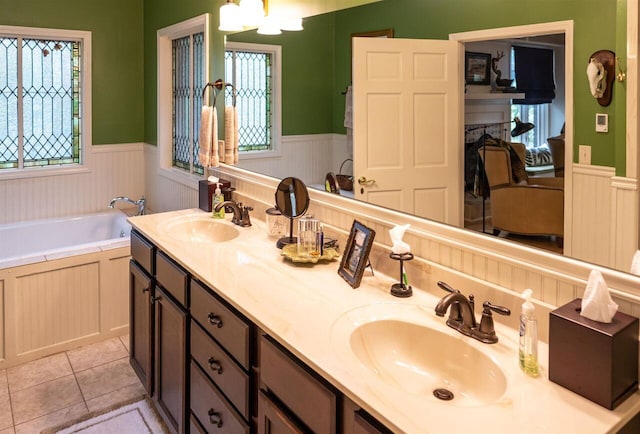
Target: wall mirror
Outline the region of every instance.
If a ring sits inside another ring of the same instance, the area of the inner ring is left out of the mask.
[[[625,56],[626,37],[618,29],[626,28],[626,15],[622,0],[607,2],[573,0],[542,5],[535,0],[525,0],[526,8],[521,2],[507,3],[491,0],[466,0],[455,10],[436,1],[414,0],[382,0],[374,3],[305,18],[303,32],[286,32],[278,36],[261,36],[252,31],[228,35],[226,41],[282,45],[283,62],[279,94],[282,101],[282,130],[281,155],[265,159],[241,159],[240,168],[279,178],[292,174],[304,180],[310,188],[324,189],[324,182],[307,181],[306,177],[324,179],[328,168],[337,173],[342,161],[350,155],[348,130],[344,127],[345,90],[351,83],[351,38],[353,34],[393,28],[395,38],[448,39],[451,34],[491,28],[497,28],[569,20],[574,21],[573,62],[573,124],[572,128],[574,161],[577,162],[577,143],[591,143],[593,164],[616,168],[616,174],[624,177],[625,139],[625,109],[622,86],[614,90],[614,102],[609,107],[600,109],[619,121],[608,134],[595,134],[593,120],[597,110],[584,82],[585,59],[596,49],[609,47]],[[312,141],[322,141],[324,147],[321,153],[308,150]],[[325,165],[315,173],[313,167],[317,163]],[[596,35],[591,28],[607,29]],[[571,227],[574,221],[567,221],[565,228]]]

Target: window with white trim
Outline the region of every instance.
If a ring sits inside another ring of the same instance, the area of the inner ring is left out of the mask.
[[[50,29],[40,29],[6,26],[0,26],[0,173],[30,171],[31,175],[36,168],[54,168],[79,166],[85,162],[84,151],[88,144],[83,136],[87,125],[85,113],[90,93],[85,66],[90,58],[90,33]]]
[[[227,82],[232,84],[236,90],[236,106],[238,114],[239,134],[239,151],[244,158],[270,155],[277,151],[280,131],[280,59],[281,47],[274,45],[227,42],[225,48],[225,78]],[[225,96],[225,105],[233,105],[233,91],[228,87]]]
[[[200,113],[203,104],[202,91],[208,81],[208,13],[162,29],[158,31],[158,115],[157,120],[160,166],[165,175],[189,182],[187,178],[192,175],[199,177],[205,172],[198,159],[199,147]]]

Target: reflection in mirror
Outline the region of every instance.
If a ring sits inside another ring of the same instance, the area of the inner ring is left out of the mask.
[[[294,218],[302,216],[307,211],[309,204],[309,197],[307,187],[300,179],[293,177],[287,177],[280,182],[275,193],[275,198],[276,208],[286,217],[290,219],[289,236],[280,238],[277,243],[278,249],[286,245],[297,243],[297,238],[293,236],[293,222]]]
[[[626,58],[625,45],[616,39],[616,30],[626,19],[625,13],[617,14],[616,3],[571,0],[549,4],[542,8],[535,0],[524,0],[527,7],[490,0],[463,0],[459,8],[446,8],[434,0],[384,0],[368,5],[305,18],[305,31],[273,37],[262,37],[250,31],[227,36],[228,41],[280,45],[283,53],[280,89],[282,106],[282,136],[279,144],[280,154],[267,158],[242,158],[239,167],[278,178],[290,175],[300,178],[311,188],[324,189],[327,172],[353,174],[348,170],[340,170],[341,163],[354,155],[344,121],[346,90],[351,84],[351,38],[353,34],[393,28],[395,38],[428,39],[448,39],[450,34],[485,29],[572,20],[573,26],[573,39],[569,39],[573,54],[568,64],[579,64],[601,45],[616,47],[616,53],[622,59]],[[597,135],[592,129],[593,115],[600,107],[592,108],[593,102],[587,86],[582,86],[584,69],[575,67],[568,77],[577,84],[567,83],[567,92],[562,88],[556,88],[556,99],[566,105],[559,114],[554,111],[546,139],[561,135],[566,111],[567,122],[573,117],[573,124],[567,123],[567,164],[563,166],[567,180],[573,182],[573,196],[584,191],[580,184],[584,176],[572,174],[571,154],[576,155],[573,164],[577,164],[577,152],[573,150],[575,144],[589,144],[592,148],[592,165],[614,168],[617,173],[624,173],[624,167],[614,167],[625,159],[624,123],[617,124],[619,130]],[[573,216],[581,217],[579,232],[572,227],[579,224],[568,214],[565,231],[573,234],[573,248],[565,247],[565,254],[602,265],[612,266],[613,257],[604,259],[588,254],[580,254],[575,246],[584,238],[575,235],[589,233],[584,226],[582,208],[576,207]],[[508,48],[482,48],[483,52],[495,55],[498,49],[505,54],[497,66],[506,77],[513,77],[508,60]],[[471,105],[495,107],[494,101],[479,101],[468,94],[478,92],[480,86],[467,86],[465,106]],[[621,119],[625,117],[625,105],[615,103],[605,110]],[[587,28],[607,28],[599,34],[597,42]],[[571,101],[561,101],[565,94],[573,97]],[[541,131],[541,123],[534,120],[536,130]],[[503,121],[514,119],[509,111]],[[495,80],[492,75],[491,85],[485,91],[490,92]],[[609,252],[611,247],[607,246],[597,252]],[[465,119],[464,124],[477,123],[472,119]],[[504,137],[504,131],[496,131],[497,137]],[[618,239],[625,239],[623,234],[614,234]],[[618,95],[622,96],[624,90],[620,86]]]

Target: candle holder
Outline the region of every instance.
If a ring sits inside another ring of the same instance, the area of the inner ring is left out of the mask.
[[[404,272],[404,261],[412,260],[414,257],[413,253],[407,253],[400,254],[394,253],[390,253],[390,258],[396,260],[400,261],[400,275],[399,282],[392,285],[390,290],[391,294],[397,297],[405,298],[412,296],[412,287],[409,285]]]

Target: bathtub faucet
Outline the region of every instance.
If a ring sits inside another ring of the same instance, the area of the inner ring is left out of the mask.
[[[135,215],[144,215],[145,211],[145,206],[146,200],[144,196],[139,199],[135,201],[123,196],[119,196],[121,197],[116,197],[111,200],[108,206],[110,208],[114,208],[114,204],[119,201],[127,202],[138,207],[138,213]]]

